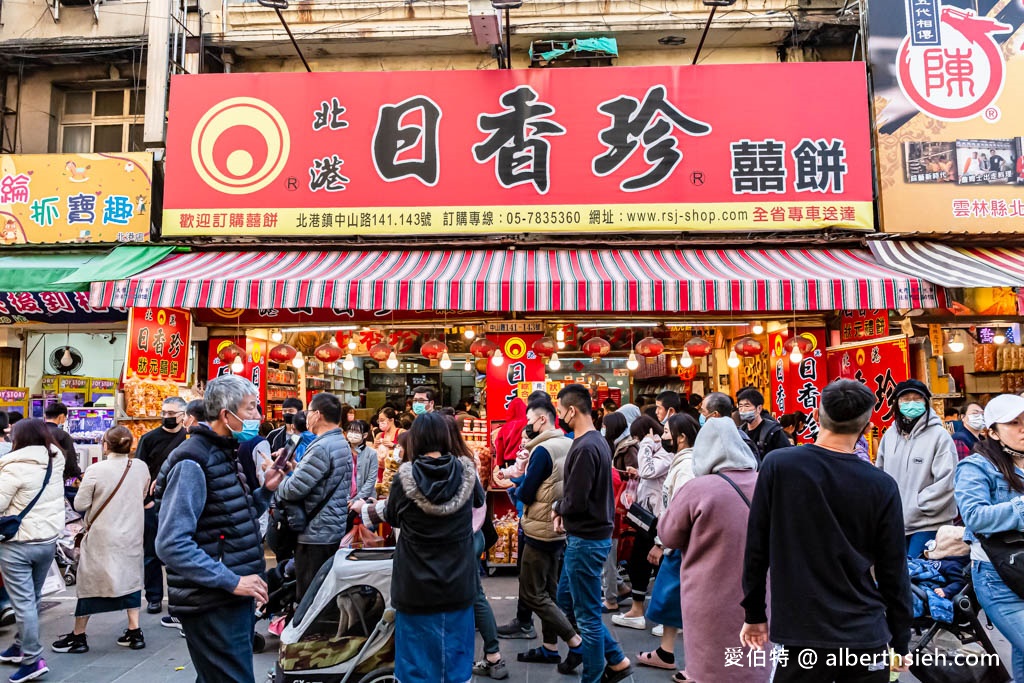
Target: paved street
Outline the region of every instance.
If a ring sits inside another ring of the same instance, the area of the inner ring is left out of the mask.
[[[125,627],[123,615],[100,615],[93,618],[89,630],[90,652],[84,655],[59,654],[49,651],[49,645],[57,636],[70,630],[73,620],[74,603],[73,588],[66,593],[47,599],[42,621],[42,631],[47,650],[45,657],[51,670],[46,680],[80,683],[162,683],[166,682],[185,683],[195,679],[184,641],[175,630],[159,626],[159,615],[142,615],[142,625],[147,641],[147,649],[135,652],[116,645],[115,640]],[[529,683],[563,683],[574,679],[559,675],[553,666],[534,664],[521,664],[515,661],[515,655],[540,641],[502,640],[502,651],[510,665],[510,681]],[[514,576],[499,576],[485,579],[485,587],[499,623],[506,621],[514,614],[517,584]],[[615,633],[631,658],[641,649],[653,649],[658,641],[648,633],[613,626]],[[262,683],[262,674],[273,668],[276,658],[276,639],[270,638],[267,653],[256,656],[257,682]],[[672,672],[639,668],[634,678],[635,683],[668,683]],[[994,631],[993,638],[1005,661],[1009,661],[1009,645]],[[13,629],[2,629],[0,637],[5,645]],[[905,676],[900,680],[915,681],[913,677]],[[265,633],[266,622],[259,626]]]

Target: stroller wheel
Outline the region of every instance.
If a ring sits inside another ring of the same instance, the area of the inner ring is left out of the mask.
[[[76,572],[72,569],[66,570],[63,576],[66,586],[72,586],[76,584],[77,578]]]
[[[261,653],[265,650],[266,646],[266,639],[261,633],[255,632],[253,638],[253,649],[254,653]]]
[[[393,668],[382,668],[373,671],[360,678],[358,683],[398,683],[398,680],[395,676]]]

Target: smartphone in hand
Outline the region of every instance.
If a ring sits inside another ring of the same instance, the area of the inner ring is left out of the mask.
[[[281,454],[276,458],[272,466],[274,469],[281,470],[287,469],[287,464],[294,454],[296,444],[289,440],[288,444],[281,450]]]

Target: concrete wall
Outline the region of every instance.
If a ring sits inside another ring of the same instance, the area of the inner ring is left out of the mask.
[[[55,21],[44,0],[20,0],[3,3],[0,18],[0,43],[8,47],[38,41],[54,41],[54,46],[59,48],[60,42],[85,42],[101,46],[107,39],[140,36],[147,34],[147,16],[167,15],[166,9],[160,7],[160,3],[152,4],[144,0],[117,0],[100,5],[98,9],[99,19],[95,19],[92,7],[59,7],[59,22]]]

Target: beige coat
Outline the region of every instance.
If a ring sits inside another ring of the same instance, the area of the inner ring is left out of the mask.
[[[11,452],[0,458],[0,515],[16,515],[26,508],[41,488],[46,473],[47,452],[45,446],[29,446]],[[63,532],[65,522],[63,475],[65,459],[60,451],[54,450],[55,455],[52,459],[52,474],[47,488],[36,504],[23,519],[17,534],[13,537],[12,541],[43,541],[55,539]]]
[[[116,495],[93,523],[96,513],[113,492],[129,461],[126,455],[110,454],[107,459],[90,466],[85,472],[75,500],[75,507],[92,525],[82,544],[78,569],[77,594],[78,598],[101,597],[115,598],[130,594],[143,588],[143,572],[144,498],[150,482],[148,469],[144,462],[134,462]]]

